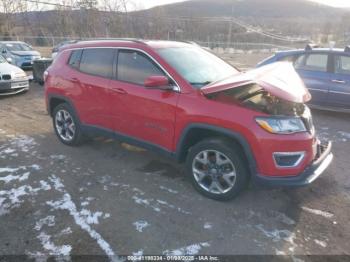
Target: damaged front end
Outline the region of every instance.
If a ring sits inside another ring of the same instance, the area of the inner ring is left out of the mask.
[[[300,78],[289,63],[276,63],[261,68],[252,70],[209,85],[202,89],[202,92],[210,99],[225,103],[232,103],[264,113],[273,117],[263,117],[255,119],[259,125],[267,131],[273,133],[286,134],[307,131],[314,134],[314,128],[310,111],[305,102],[309,101],[311,97]]]

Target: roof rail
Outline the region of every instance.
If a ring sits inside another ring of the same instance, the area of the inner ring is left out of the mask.
[[[344,48],[344,52],[350,52],[350,45],[349,45]]]
[[[306,45],[305,49],[306,51],[310,51],[315,48],[319,48],[320,46],[318,44],[314,44],[310,43]]]
[[[79,42],[88,41],[86,42],[91,41],[108,40],[123,41],[127,41],[143,44],[147,45],[146,44],[143,40],[134,38],[90,38],[88,39],[84,39],[77,41]]]

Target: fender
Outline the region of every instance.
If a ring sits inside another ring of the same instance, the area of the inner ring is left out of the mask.
[[[71,100],[71,99],[68,98],[64,96],[56,94],[48,94],[48,105],[47,111],[52,118],[51,105],[52,99],[56,98],[62,100],[68,104],[70,105],[70,106],[73,110],[77,117],[78,115],[79,116],[78,112],[77,112],[76,108]],[[78,117],[79,121],[80,121],[79,117]]]
[[[250,146],[245,137],[243,137],[240,133],[224,128],[212,125],[200,123],[191,123],[184,128],[178,141],[176,148],[175,156],[177,161],[180,163],[187,151],[184,150],[187,136],[192,129],[199,129],[204,130],[213,131],[218,134],[222,134],[223,136],[228,137],[236,141],[243,149],[245,155],[248,161],[249,172],[253,175],[257,175],[257,166],[256,161],[253,154]]]

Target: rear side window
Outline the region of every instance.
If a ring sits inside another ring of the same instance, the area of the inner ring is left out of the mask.
[[[296,69],[308,70],[313,71],[327,72],[328,56],[327,54],[309,54],[307,55],[303,55],[298,58],[295,62],[294,65]]]
[[[118,80],[133,83],[144,86],[144,81],[147,77],[155,75],[165,75],[163,71],[151,60],[145,55],[139,52],[135,51],[129,51],[123,50],[118,52],[118,66],[117,71],[118,69]]]
[[[72,51],[68,64],[72,67],[76,69],[79,69],[79,65],[82,52],[82,50],[75,50],[73,51]]]
[[[350,57],[348,56],[335,56],[335,73],[343,74],[347,74],[350,75]]]
[[[108,78],[112,77],[113,69],[113,65],[114,55],[115,49],[109,48],[98,48],[94,49],[87,49],[83,50],[83,51],[80,63],[80,71],[89,74]]]

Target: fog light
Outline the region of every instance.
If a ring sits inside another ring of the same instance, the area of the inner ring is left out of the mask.
[[[281,168],[289,168],[298,166],[304,158],[305,154],[305,152],[275,152],[274,154],[273,152],[273,157],[276,167]]]

